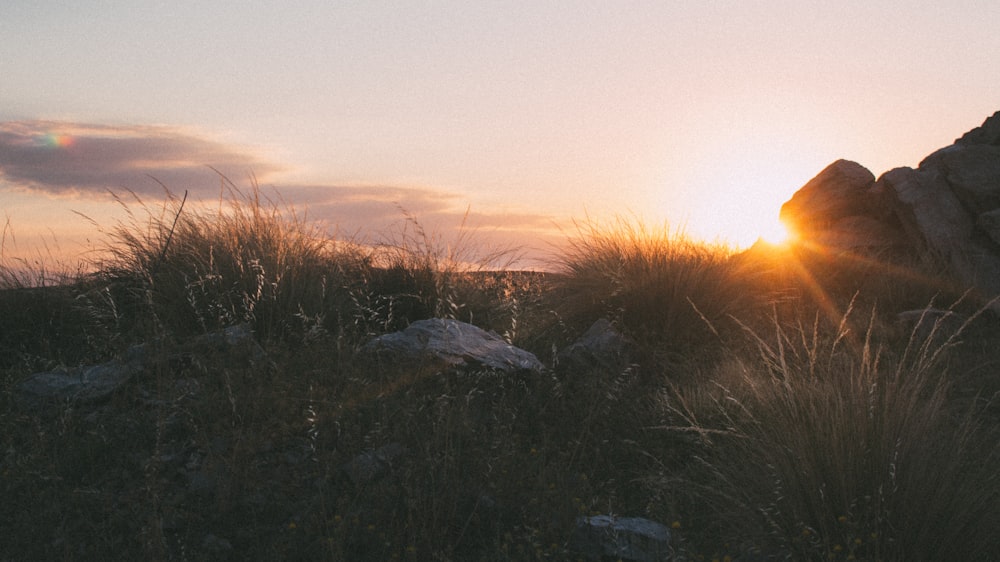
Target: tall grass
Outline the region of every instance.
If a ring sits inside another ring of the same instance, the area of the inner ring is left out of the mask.
[[[372,294],[392,298],[391,302],[382,304],[394,319],[385,328],[401,328],[413,321],[434,317],[458,319],[474,323],[486,316],[489,307],[475,306],[482,280],[491,276],[484,274],[506,271],[516,264],[521,255],[516,247],[482,247],[475,239],[476,231],[468,226],[468,209],[455,230],[454,236],[446,236],[439,232],[428,231],[419,219],[404,209],[400,209],[403,219],[374,244],[373,263],[371,282]]]
[[[737,357],[715,371],[711,400],[681,395],[673,408],[689,421],[715,419],[717,427],[698,427],[717,437],[697,466],[693,487],[700,490],[703,504],[716,506],[715,519],[728,522],[736,536],[752,536],[759,546],[804,560],[985,560],[996,556],[1000,543],[993,530],[1000,519],[1000,488],[994,467],[1000,457],[998,429],[980,416],[981,408],[959,409],[949,399],[950,380],[945,359],[957,344],[960,333],[939,336],[940,323],[923,339],[914,334],[902,349],[884,349],[873,338],[874,314],[861,341],[849,335],[848,311],[838,330],[824,335],[818,320],[789,329],[776,321],[773,335],[750,333],[757,355]]]
[[[429,232],[410,214],[375,244],[331,238],[289,207],[265,197],[257,185],[243,192],[224,179],[220,203],[211,207],[171,195],[161,204],[123,197],[126,219],[108,231],[107,257],[94,264],[98,271],[54,292],[36,293],[50,314],[39,320],[18,308],[30,293],[0,290],[0,328],[3,398],[13,396],[14,381],[40,367],[83,362],[136,341],[162,340],[143,375],[101,404],[58,404],[52,417],[0,407],[0,433],[10,436],[0,459],[0,520],[13,539],[0,542],[0,558],[298,559],[509,560],[575,559],[568,545],[576,516],[603,513],[646,517],[672,525],[677,561],[760,553],[791,560],[939,560],[996,558],[1000,482],[994,473],[999,441],[989,397],[968,401],[966,368],[988,373],[997,357],[989,339],[966,329],[944,334],[944,320],[899,341],[881,316],[861,314],[872,294],[841,302],[857,285],[848,270],[776,252],[762,259],[699,243],[663,225],[582,223],[552,277],[512,271],[510,250],[482,248],[462,223],[457,239]],[[444,370],[417,362],[387,366],[356,352],[362,341],[432,315],[471,321],[535,352],[554,352],[600,317],[609,317],[633,337],[641,351],[629,363],[506,374],[486,369]],[[238,351],[202,357],[178,340],[241,322],[251,323],[270,361],[251,361]],[[353,483],[341,469],[359,454],[389,445],[406,452],[380,480]],[[91,352],[60,355],[57,332]],[[172,360],[174,349],[190,350],[191,361]],[[878,269],[873,267],[868,288],[879,293]]]
[[[755,295],[745,290],[748,285],[742,270],[732,259],[732,250],[724,245],[704,244],[689,237],[681,230],[671,229],[669,225],[648,226],[639,221],[628,221],[620,217],[612,224],[604,225],[592,220],[577,224],[577,233],[570,239],[566,252],[556,260],[563,278],[567,317],[590,319],[605,316],[619,323],[634,339],[679,349],[712,340],[713,331],[730,326],[729,317],[743,313],[756,304]]]
[[[223,195],[216,210],[185,204],[187,200],[168,193],[165,202],[156,209],[132,194],[131,200],[118,199],[128,218],[108,232],[107,258],[96,265],[122,306],[142,309],[148,319],[175,332],[188,335],[213,331],[237,323],[251,323],[261,338],[282,337],[304,329],[304,324],[320,322],[348,286],[363,278],[371,257],[362,247],[349,241],[333,240],[292,210],[267,198],[256,183],[245,193],[223,178]],[[139,328],[147,332],[152,325]]]

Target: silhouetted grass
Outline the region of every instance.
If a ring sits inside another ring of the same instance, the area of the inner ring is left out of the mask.
[[[706,454],[691,466],[691,481],[670,483],[691,489],[719,533],[728,534],[732,544],[803,560],[920,560],[989,559],[1000,545],[991,530],[1000,516],[1000,491],[993,467],[1000,453],[996,446],[1000,434],[993,420],[983,417],[984,403],[958,407],[948,399],[952,381],[946,361],[971,319],[957,332],[938,337],[943,325],[934,323],[928,333],[915,329],[903,347],[885,347],[873,338],[875,315],[860,338],[850,332],[849,309],[837,331],[821,331],[817,320],[788,329],[776,317],[772,334],[749,333],[758,354],[739,354],[705,374],[711,388],[679,390],[671,407],[686,424],[668,429],[703,435]]]
[[[612,225],[603,225],[593,221],[577,224],[577,233],[570,239],[567,251],[557,259],[567,302],[564,308],[566,317],[590,319],[603,316],[616,321],[631,337],[663,347],[680,350],[707,341],[717,330],[731,327],[730,317],[745,313],[757,303],[756,296],[745,289],[751,285],[744,273],[732,259],[733,251],[725,246],[700,243],[666,225],[651,227],[639,222],[629,222],[619,217]]]
[[[0,262],[2,382],[0,481],[0,559],[575,560],[568,544],[576,516],[602,513],[646,517],[673,527],[675,560],[722,560],[756,552],[801,560],[922,560],[989,559],[998,549],[997,413],[986,374],[1000,360],[980,317],[951,334],[944,323],[900,336],[892,315],[929,287],[927,274],[897,264],[880,279],[878,264],[778,247],[739,255],[724,247],[700,244],[664,226],[582,223],[549,274],[516,271],[511,250],[480,247],[467,228],[452,241],[427,230],[410,214],[376,243],[331,237],[253,185],[246,193],[225,181],[225,197],[214,207],[170,196],[163,205],[123,198],[127,220],[108,229],[107,253],[92,273],[34,290],[26,280],[52,277],[39,270],[15,273]],[[431,316],[472,322],[534,352],[552,368],[544,372],[504,374],[476,367],[450,371],[426,364],[381,364],[357,351],[366,340]],[[103,404],[67,403],[31,411],[19,406],[15,383],[33,372],[109,360],[139,341],[149,343],[147,369]],[[555,365],[552,357],[600,317],[609,318],[637,343],[631,360],[587,367]],[[192,339],[236,324],[250,325],[267,359],[241,349],[198,355]],[[385,478],[353,483],[341,468],[358,454],[390,445],[406,450]]]

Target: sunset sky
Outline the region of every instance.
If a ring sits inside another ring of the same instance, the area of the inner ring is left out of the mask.
[[[796,1],[407,1],[216,1],[10,0],[0,6],[0,220],[7,223],[6,257],[29,254],[41,242],[64,253],[85,252],[101,239],[79,212],[103,223],[116,208],[109,192],[129,189],[153,201],[162,193],[159,182],[194,199],[217,200],[220,182],[210,165],[244,188],[251,177],[333,231],[376,232],[401,219],[400,207],[442,232],[458,225],[465,210],[485,238],[513,240],[538,255],[562,239],[572,219],[610,220],[617,215],[685,226],[692,235],[747,245],[773,228],[780,205],[800,186],[838,157],[855,160],[878,174],[898,166],[912,166],[1000,109],[1000,3],[993,0],[821,2]]]

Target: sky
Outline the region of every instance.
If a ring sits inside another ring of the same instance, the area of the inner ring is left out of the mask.
[[[104,240],[92,222],[108,226],[121,215],[114,195],[131,192],[150,202],[163,197],[163,187],[205,202],[219,199],[221,174],[243,189],[255,182],[332,233],[374,236],[398,226],[405,213],[447,236],[463,222],[485,241],[508,241],[543,263],[585,221],[609,223],[621,217],[651,225],[669,224],[699,238],[745,246],[774,232],[780,205],[825,166],[840,158],[857,161],[877,175],[899,166],[911,166],[1000,110],[1000,33],[1000,4],[992,0],[820,2],[797,1],[467,1],[291,0],[263,1],[8,0],[0,4],[0,221],[4,221],[3,257],[88,254]]]

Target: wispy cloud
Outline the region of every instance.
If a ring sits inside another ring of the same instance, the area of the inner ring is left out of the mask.
[[[0,123],[0,186],[56,195],[84,195],[89,193],[128,189],[142,195],[163,195],[159,182],[175,191],[191,190],[193,195],[218,193],[218,178],[213,168],[225,174],[242,176],[252,172],[264,177],[278,171],[280,167],[248,152],[175,128],[148,126],[119,126],[47,121],[18,121]]]
[[[307,213],[307,218],[325,223],[345,235],[358,235],[371,242],[388,241],[405,230],[413,234],[414,221],[441,244],[453,244],[464,235],[467,244],[480,245],[483,251],[499,248],[521,249],[528,259],[522,265],[532,266],[544,255],[566,240],[557,223],[557,218],[549,214],[515,213],[485,209],[472,209],[459,194],[426,188],[375,186],[285,185],[275,187],[282,200]]]

